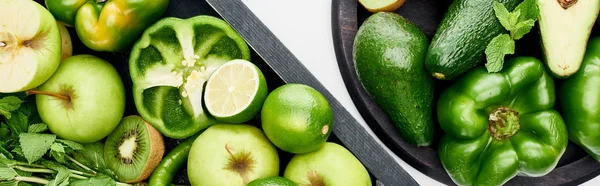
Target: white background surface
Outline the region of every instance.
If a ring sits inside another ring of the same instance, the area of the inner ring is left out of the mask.
[[[353,103],[346,89],[342,78],[338,68],[334,49],[331,28],[331,0],[242,0],[256,15],[321,82],[336,98],[357,120],[363,124],[365,123]],[[420,185],[442,185],[442,184],[426,176],[410,166],[398,158],[399,162]],[[590,186],[595,185],[600,185],[600,177],[597,177],[582,185]]]

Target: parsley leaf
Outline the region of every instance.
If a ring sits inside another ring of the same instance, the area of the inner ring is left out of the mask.
[[[46,134],[24,133],[19,134],[19,141],[24,155],[28,162],[32,163],[40,159],[48,150],[54,142],[56,138],[56,136],[52,134]]]
[[[515,49],[515,43],[508,34],[503,34],[496,37],[490,42],[485,51],[487,58],[487,62],[485,65],[489,73],[490,72],[498,72],[502,69],[504,61],[504,56],[508,54],[513,54]]]
[[[28,129],[28,133],[40,133],[45,131],[49,128],[48,127],[46,124],[42,123],[37,123],[39,124],[34,124],[29,126]]]
[[[8,96],[1,99],[0,100],[0,114],[8,119],[10,119],[12,115],[11,114],[10,112],[17,110],[23,102],[23,101],[18,98],[14,96]]]

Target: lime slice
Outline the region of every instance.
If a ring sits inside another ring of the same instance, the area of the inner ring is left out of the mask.
[[[208,112],[219,121],[230,123],[244,123],[256,116],[260,110],[263,103],[268,93],[266,81],[261,71],[252,63],[248,61],[240,59],[236,59],[228,62],[216,69],[207,82],[204,98]]]

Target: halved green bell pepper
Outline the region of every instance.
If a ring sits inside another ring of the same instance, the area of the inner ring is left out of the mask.
[[[580,70],[570,78],[565,80],[559,90],[560,105],[559,105],[569,132],[569,137],[572,141],[580,146],[596,160],[600,161],[600,37],[589,40],[585,56]]]
[[[48,10],[53,14],[56,19],[74,27],[81,41],[88,47],[97,51],[107,51],[109,52],[120,51],[130,46],[139,36],[145,29],[161,17],[168,7],[169,0],[46,0],[45,3]]]
[[[244,40],[223,20],[209,16],[197,16],[189,19],[169,18],[164,18],[147,29],[133,47],[129,61],[130,73],[133,83],[133,94],[137,110],[141,116],[164,135],[173,138],[183,138],[188,137],[215,123],[214,119],[207,114],[203,107],[203,90],[205,82],[217,68],[228,61],[235,59],[241,59],[250,60],[250,51]]]
[[[437,112],[440,125],[446,134],[440,142],[439,153],[441,163],[454,182],[460,185],[501,185],[520,173],[529,176],[542,176],[553,170],[564,152],[568,142],[567,130],[561,115],[553,109],[555,102],[555,96],[554,83],[539,60],[531,57],[519,57],[507,61],[503,70],[498,73],[488,73],[484,67],[476,68],[462,77],[441,94],[438,103]]]

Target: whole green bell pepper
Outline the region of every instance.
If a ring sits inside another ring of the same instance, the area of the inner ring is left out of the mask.
[[[591,39],[588,44],[585,57],[580,70],[570,78],[565,80],[559,90],[559,106],[565,120],[566,125],[569,132],[569,137],[572,141],[580,146],[596,160],[600,161],[600,37]]]
[[[189,19],[169,18],[164,18],[147,29],[133,47],[129,61],[130,74],[133,82],[133,95],[136,107],[140,115],[164,135],[171,138],[186,138],[215,123],[214,119],[207,114],[203,107],[203,90],[205,82],[218,67],[227,62],[234,59],[241,59],[250,60],[250,51],[244,40],[223,20],[209,16],[197,16]]]
[[[502,185],[519,173],[529,176],[542,176],[553,170],[564,152],[568,142],[567,131],[563,120],[558,112],[552,109],[555,103],[555,93],[553,80],[545,70],[543,64],[537,59],[530,57],[517,57],[506,62],[503,70],[497,73],[488,73],[484,67],[476,68],[463,76],[442,93],[438,102],[437,112],[440,125],[446,134],[440,142],[439,153],[441,163],[454,182],[460,185]]]
[[[169,0],[46,0],[45,3],[48,10],[53,14],[56,19],[74,27],[81,41],[88,47],[97,51],[107,51],[109,52],[120,51],[130,46],[148,26],[152,24],[162,16],[168,7]]]

